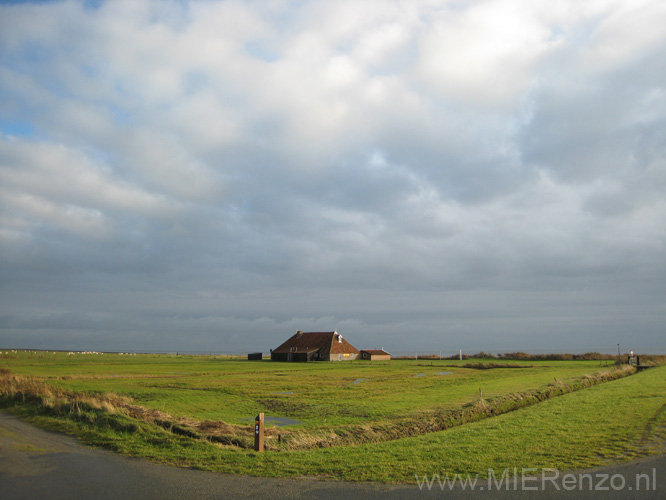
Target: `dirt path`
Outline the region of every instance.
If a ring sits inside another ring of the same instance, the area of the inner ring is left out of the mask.
[[[588,491],[586,482],[583,490],[564,491],[561,481],[544,481],[535,477],[524,485],[505,482],[499,489],[496,482],[489,492],[487,480],[480,480],[473,491],[456,486],[452,491],[445,485],[443,491],[435,480],[430,490],[416,486],[397,486],[319,481],[312,479],[285,479],[242,477],[172,467],[117,455],[106,451],[85,446],[69,436],[41,430],[0,411],[0,499],[5,500],[34,499],[143,499],[147,500],[184,499],[326,499],[429,499],[433,498],[482,499],[562,498],[571,499],[666,499],[666,456],[654,457],[635,463],[587,472],[592,475],[594,484],[607,490]],[[643,474],[642,491],[636,492],[635,485],[636,474]],[[626,488],[615,491],[622,481]],[[605,473],[610,476],[600,485]]]

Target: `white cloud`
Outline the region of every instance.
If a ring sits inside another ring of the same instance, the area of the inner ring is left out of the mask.
[[[663,27],[666,22],[666,5],[660,2],[651,2],[647,0],[632,2],[620,1],[601,3],[604,9],[596,15],[603,16],[590,36],[590,42],[581,53],[581,64],[586,70],[607,71],[641,58],[646,50],[651,50],[657,44],[663,43]]]
[[[501,103],[511,99],[528,88],[533,78],[530,71],[533,65],[551,46],[549,26],[541,21],[526,2],[482,2],[461,10],[443,10],[433,17],[430,24],[420,39],[420,72],[434,93],[439,93],[443,98],[462,99],[469,103]]]

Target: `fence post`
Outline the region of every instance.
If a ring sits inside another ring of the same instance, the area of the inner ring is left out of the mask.
[[[259,413],[255,419],[255,435],[254,450],[258,452],[264,452],[264,412]]]

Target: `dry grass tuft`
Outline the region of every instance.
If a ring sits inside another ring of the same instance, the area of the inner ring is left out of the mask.
[[[7,369],[0,373],[0,397],[6,400],[24,403],[32,403],[52,413],[62,414],[67,413],[80,412],[85,410],[102,411],[109,413],[127,413],[126,409],[132,399],[111,393],[98,394],[84,393],[76,393],[52,386],[36,378],[32,377],[13,375]]]

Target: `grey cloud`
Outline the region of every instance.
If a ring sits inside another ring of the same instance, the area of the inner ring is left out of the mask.
[[[633,328],[632,338],[651,348],[660,346],[664,289],[665,202],[663,65],[664,37],[649,22],[642,37],[629,37],[642,17],[629,4],[588,11],[529,9],[511,20],[515,31],[494,25],[511,12],[511,1],[450,10],[413,2],[382,4],[348,2],[332,11],[325,1],[299,7],[276,5],[265,11],[251,4],[216,2],[169,4],[146,2],[106,2],[92,10],[74,2],[4,8],[1,25],[0,143],[2,290],[0,344],[124,349],[215,350],[267,349],[293,329],[347,329],[364,344],[397,350],[457,347],[475,349],[603,349]],[[29,122],[35,132],[21,135],[11,131],[15,121]],[[615,58],[602,49],[610,39],[621,49]],[[463,44],[475,53],[455,52]],[[504,40],[499,54],[489,49]]]

